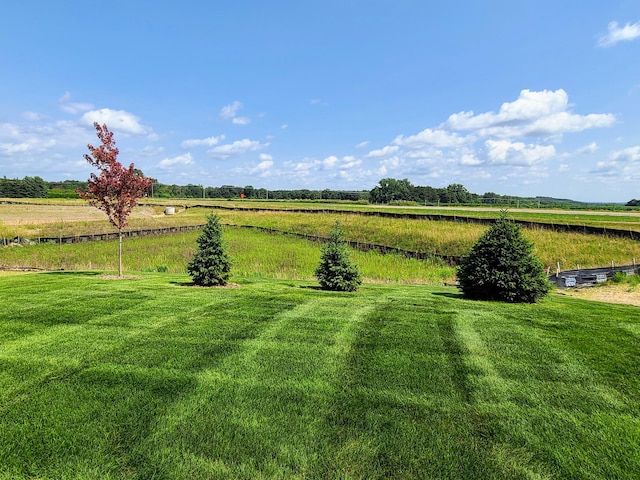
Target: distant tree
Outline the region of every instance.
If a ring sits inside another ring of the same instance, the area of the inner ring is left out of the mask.
[[[478,240],[467,257],[463,260],[458,268],[457,275],[460,289],[465,296],[472,299],[501,301],[523,303],[532,303],[545,296],[552,288],[541,263],[533,253],[533,244],[522,235],[520,227],[508,219],[505,211],[496,221]]]
[[[370,200],[374,203],[389,203],[393,201],[403,200],[410,201],[415,200],[415,188],[408,179],[399,180],[391,178],[384,178],[379,181],[379,185],[373,188],[370,193]]]
[[[122,244],[123,230],[127,225],[127,219],[137,203],[137,199],[145,195],[151,184],[151,179],[145,178],[140,172],[135,169],[133,163],[126,169],[117,159],[119,151],[116,147],[112,132],[108,130],[106,124],[100,125],[95,121],[94,126],[102,145],[97,147],[88,144],[89,154],[84,154],[84,158],[94,167],[98,169],[99,175],[92,173],[87,183],[87,192],[77,190],[77,193],[91,205],[101,210],[105,211],[111,224],[117,228],[119,237],[118,246],[118,275],[122,278]]]
[[[640,200],[634,199],[633,199],[626,203],[626,206],[640,206]]]
[[[344,238],[343,232],[337,220],[330,234],[329,241],[323,246],[321,257],[321,261],[315,271],[315,274],[319,281],[320,285],[324,290],[343,291],[356,291],[362,280],[358,267],[350,260],[347,243]]]
[[[227,284],[231,268],[231,262],[222,239],[222,229],[218,215],[211,215],[207,217],[207,224],[204,226],[201,234],[197,241],[198,245],[198,249],[192,260],[188,264],[187,269],[195,284],[201,286],[223,286]]]

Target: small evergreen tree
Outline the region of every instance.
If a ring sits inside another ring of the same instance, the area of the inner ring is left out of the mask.
[[[463,260],[458,268],[457,275],[460,289],[465,296],[472,299],[527,303],[533,303],[547,294],[552,287],[545,274],[543,265],[533,253],[533,244],[522,235],[520,227],[506,218],[506,211],[501,216],[481,237],[473,247],[469,255]]]
[[[323,246],[321,257],[321,261],[315,271],[315,274],[319,281],[321,288],[325,290],[342,291],[347,291],[351,292],[356,291],[358,287],[362,282],[361,275],[357,267],[350,259],[346,241],[345,241],[343,232],[337,220],[330,234],[329,241]]]
[[[223,286],[227,284],[231,268],[231,261],[222,240],[222,228],[217,215],[211,215],[207,217],[207,224],[203,227],[203,231],[197,240],[198,245],[198,249],[193,258],[188,264],[187,269],[195,284],[201,286]]]

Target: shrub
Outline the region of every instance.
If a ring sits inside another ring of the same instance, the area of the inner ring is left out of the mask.
[[[356,291],[362,280],[358,267],[350,260],[346,240],[345,242],[343,232],[337,220],[330,234],[329,240],[324,246],[322,250],[321,261],[315,271],[315,274],[319,281],[321,288],[325,290],[342,291],[347,291],[351,292]]]
[[[457,275],[460,289],[465,296],[472,299],[532,303],[546,295],[552,287],[545,274],[543,266],[533,253],[533,244],[522,235],[520,227],[506,218],[506,211],[480,238],[458,268]]]
[[[203,231],[197,240],[198,245],[198,249],[193,258],[188,264],[187,269],[193,280],[194,284],[201,286],[223,286],[227,284],[231,268],[231,263],[222,240],[222,229],[218,215],[211,215],[207,217],[207,224],[203,227]]]

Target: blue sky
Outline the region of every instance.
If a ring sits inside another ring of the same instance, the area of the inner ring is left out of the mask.
[[[527,196],[544,195],[588,201],[625,201],[640,197],[640,2],[633,0],[435,2],[402,0],[336,1],[130,1],[105,2],[6,0],[0,22],[0,177],[40,176],[46,180],[86,179],[92,170],[83,158],[87,143],[97,144],[93,122],[106,123],[115,134],[122,164],[131,164],[163,183],[266,187],[270,189],[372,189],[383,177],[408,178],[413,184],[440,187],[459,182],[475,193],[492,192]]]

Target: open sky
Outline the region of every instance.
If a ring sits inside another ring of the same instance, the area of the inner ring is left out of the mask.
[[[640,197],[640,2],[636,0],[505,0],[436,2],[413,0],[134,1],[4,0],[0,15],[0,177],[39,176],[48,180],[86,180],[92,169],[83,158],[88,143],[98,144],[93,122],[105,123],[114,132],[122,164],[134,166],[163,183],[250,186],[272,189],[317,189],[370,190],[383,178],[409,179],[413,184],[440,187],[459,182],[472,192],[557,197],[588,201],[625,201]]]

